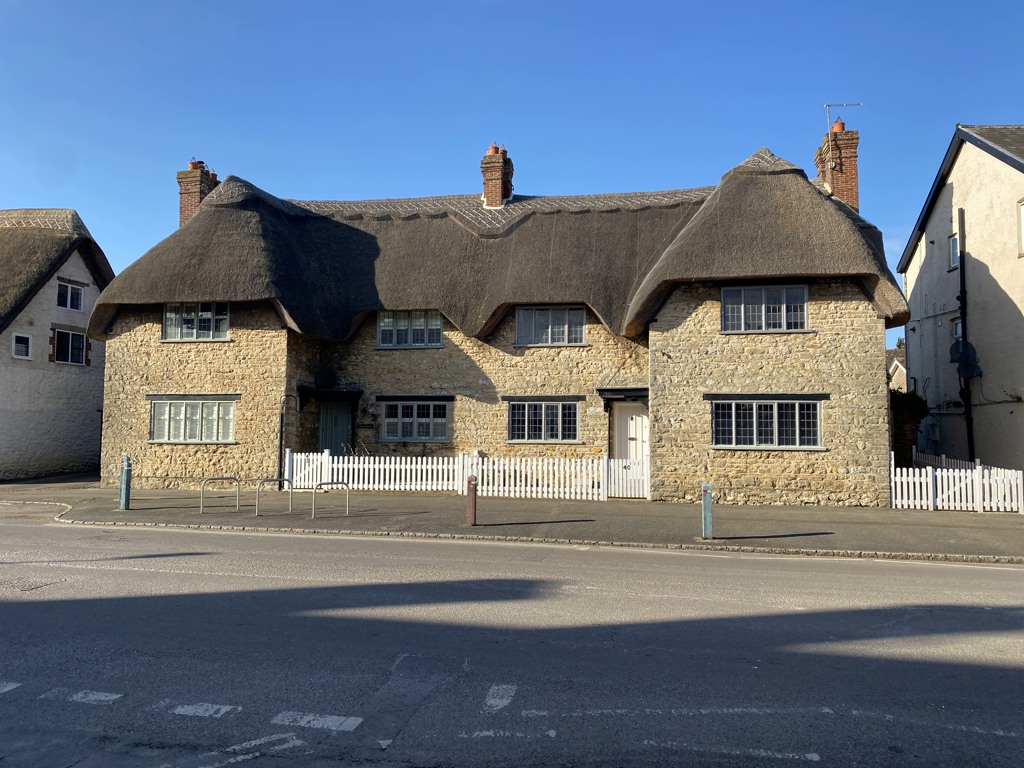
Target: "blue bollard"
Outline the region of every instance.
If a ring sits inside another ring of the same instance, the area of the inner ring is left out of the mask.
[[[131,478],[132,468],[131,461],[129,456],[122,456],[121,461],[120,486],[119,499],[119,510],[130,510]]]

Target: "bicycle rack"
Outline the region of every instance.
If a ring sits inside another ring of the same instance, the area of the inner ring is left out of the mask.
[[[240,480],[236,477],[231,476],[229,477],[212,477],[203,479],[201,486],[200,514],[203,514],[204,510],[204,501],[205,487],[208,482],[221,481],[234,481],[236,488],[236,511],[240,511]]]
[[[259,495],[261,487],[266,483],[273,482],[283,482],[288,484],[289,502],[289,514],[291,514],[293,510],[292,502],[293,488],[292,481],[287,478],[266,478],[258,482],[256,490],[256,517],[259,517]]]
[[[323,482],[319,483],[314,487],[312,499],[312,514],[311,519],[315,519],[315,503],[317,490],[331,486],[337,486],[344,487],[346,491],[346,515],[349,515],[350,510],[349,503],[350,490],[348,482]]]

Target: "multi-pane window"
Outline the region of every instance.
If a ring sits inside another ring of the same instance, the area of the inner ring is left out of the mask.
[[[416,401],[412,402],[383,402],[383,423],[382,440],[389,441],[441,442],[449,440],[449,402]]]
[[[439,310],[418,310],[414,311],[383,311],[378,313],[378,325],[377,342],[379,347],[396,348],[419,347],[440,347],[442,343],[442,316]]]
[[[584,344],[584,333],[586,316],[584,307],[523,307],[516,310],[516,346],[542,345],[559,346]]]
[[[57,291],[57,303],[58,307],[81,311],[82,307],[83,291],[81,287],[62,282],[58,282]]]
[[[716,446],[751,447],[821,447],[819,402],[787,401],[736,401],[716,401],[712,403],[712,444]]]
[[[175,341],[194,340],[220,340],[228,338],[229,324],[229,306],[227,302],[197,302],[193,303],[173,303],[165,305],[162,333],[162,339]]]
[[[151,401],[151,417],[150,440],[154,442],[193,443],[229,443],[234,441],[235,402],[231,400],[190,399],[185,400],[165,399]]]
[[[538,441],[545,442],[578,440],[578,402],[509,402],[508,441]]]
[[[768,287],[722,288],[721,328],[723,332],[772,332],[801,331],[807,329],[807,286],[776,286]]]
[[[16,358],[31,359],[31,336],[20,334],[13,334],[12,343],[12,356]]]
[[[85,334],[59,330],[55,330],[54,359],[58,362],[85,365],[85,358],[86,339]]]
[[[949,256],[949,269],[958,268],[960,261],[960,255],[957,234],[953,234],[948,238]]]

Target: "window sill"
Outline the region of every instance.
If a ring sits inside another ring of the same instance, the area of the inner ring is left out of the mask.
[[[84,362],[80,363],[70,361],[66,361],[54,360],[53,363],[61,365],[66,365],[78,367],[86,367],[86,364]]]
[[[584,441],[576,440],[507,440],[505,444],[512,445],[585,445]]]
[[[206,445],[213,446],[222,446],[239,445],[238,441],[162,441],[148,440],[146,444],[153,445],[171,445],[194,446]]]
[[[422,350],[429,349],[443,349],[443,344],[407,345],[381,345],[379,344],[374,346],[374,350],[387,351]]]
[[[795,451],[816,452],[825,452],[829,449],[823,446],[741,446],[719,445],[711,445],[707,446],[712,450],[776,452],[791,452]]]
[[[582,348],[588,348],[593,346],[587,343],[563,344],[559,344],[513,344],[513,348],[518,349],[554,348],[558,349],[563,348],[573,348],[577,349]]]
[[[217,343],[229,343],[234,340],[230,338],[218,339],[167,339],[161,338],[160,343],[175,344],[202,343],[202,344]]]
[[[947,273],[953,272],[959,270],[959,265],[954,265],[956,266],[951,266],[947,268]]]
[[[418,445],[453,446],[450,440],[446,439],[425,439],[403,438],[382,438],[380,441],[381,444],[391,445],[414,444]]]
[[[759,330],[729,331],[720,330],[719,335],[733,336],[748,335],[780,335],[803,334],[814,334],[818,332],[814,329],[803,329],[783,330]]]

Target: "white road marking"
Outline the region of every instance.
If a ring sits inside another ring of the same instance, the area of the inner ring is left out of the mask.
[[[20,687],[21,683],[8,682],[0,681],[0,694],[6,693],[18,687]]]
[[[724,749],[702,748],[672,741],[658,742],[651,740],[645,740],[641,743],[645,746],[663,747],[686,750],[686,751],[713,754],[756,757],[763,758],[796,760],[814,762],[821,761],[820,755],[816,753],[789,753],[755,749]]]
[[[910,724],[976,734],[983,735],[990,735],[1013,738],[1019,738],[1024,737],[1024,731],[1006,731],[999,729],[984,729],[979,727],[959,724],[942,723],[933,721],[899,717],[889,714],[856,710],[852,710],[851,714],[856,717],[869,717]]]
[[[485,701],[485,707],[488,712],[495,712],[509,705],[512,701],[517,690],[517,686],[513,684],[511,685],[495,685],[490,688]]]
[[[602,709],[580,710],[555,715],[564,718],[601,717],[614,717],[618,718],[631,717],[670,716],[682,717],[709,716],[754,715],[764,716],[802,714],[819,714],[832,715],[836,714],[830,707],[764,708],[757,707],[707,708],[633,709]],[[534,717],[551,714],[547,712],[523,711],[522,717]]]
[[[236,764],[243,761],[248,760],[261,756],[262,752],[256,752],[232,757],[220,762],[208,764],[201,766],[196,767],[198,768],[222,768],[229,765]]]
[[[241,706],[223,705],[205,703],[178,705],[169,711],[173,714],[188,716],[221,718],[224,714],[234,711],[241,711]]]
[[[286,746],[294,746],[295,738],[294,740],[295,733],[285,733],[283,734],[277,734],[254,740],[240,744],[225,748],[223,752],[235,752],[247,750],[267,743],[273,741],[284,739],[292,739],[285,745],[281,745],[272,749],[280,749]],[[304,743],[299,740],[298,744]]]
[[[458,735],[459,738],[476,740],[488,738],[519,739],[525,739],[527,740],[546,737],[551,738],[555,738],[557,734],[557,730],[548,730],[542,733],[529,734],[517,731],[501,730],[497,730],[476,731],[471,733],[461,732]]]
[[[325,729],[337,731],[353,731],[364,720],[358,717],[311,714],[287,711],[279,714],[270,721],[274,724]]]
[[[74,692],[64,688],[57,688],[41,695],[39,699],[57,699],[93,705],[107,705],[123,697],[123,694],[85,690]]]

